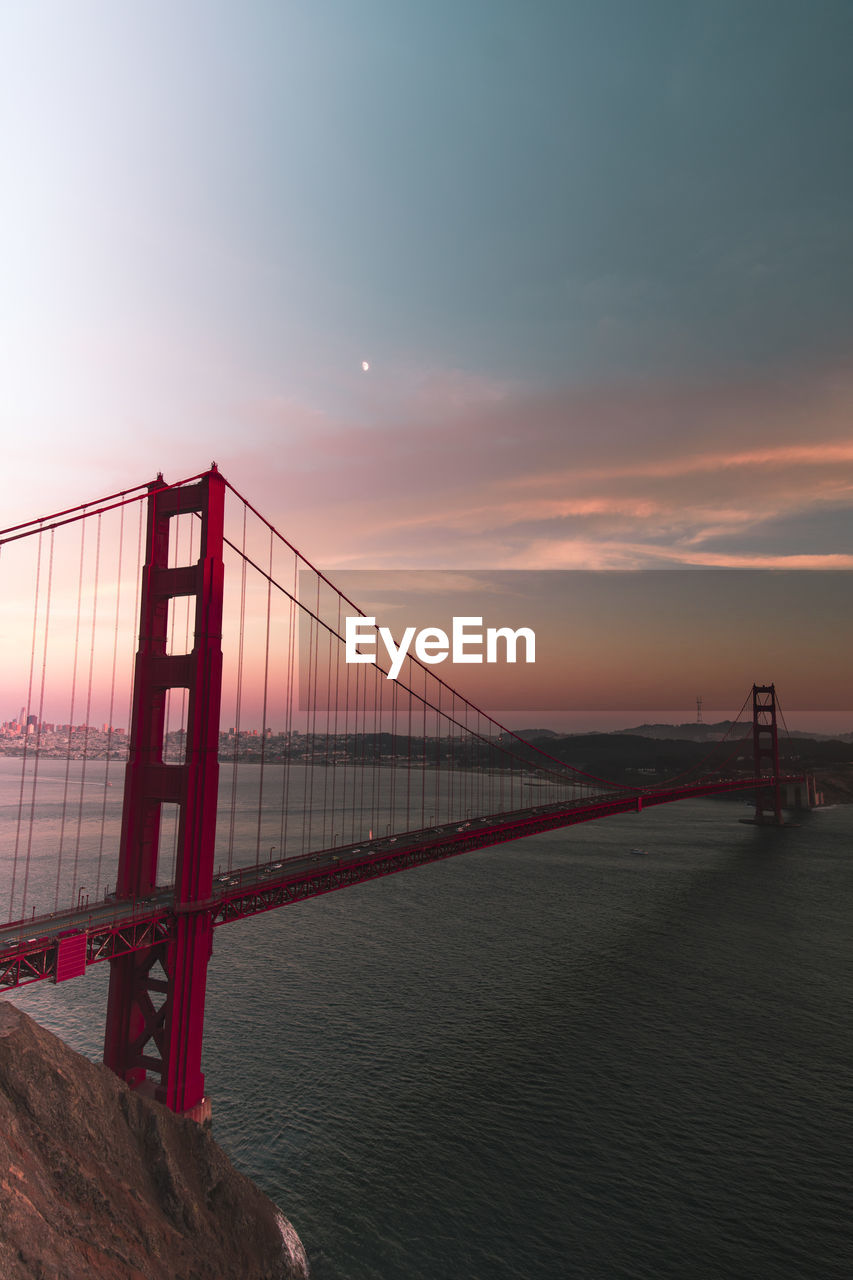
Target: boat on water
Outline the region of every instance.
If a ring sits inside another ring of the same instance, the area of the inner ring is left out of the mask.
[[[632,847],[629,851],[631,855],[638,856],[647,856],[647,851],[643,849],[636,847]]]

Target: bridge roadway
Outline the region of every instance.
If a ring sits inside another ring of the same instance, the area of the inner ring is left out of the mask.
[[[600,794],[569,805],[558,803],[473,818],[262,864],[251,864],[214,876],[212,898],[188,909],[209,910],[216,926],[359,883],[474,850],[587,821],[693,797],[756,789],[756,779],[750,779],[720,780],[655,791]],[[174,903],[174,886],[157,887],[147,898],[133,901],[108,897],[105,901],[0,926],[0,990],[46,979],[57,981],[82,973],[90,964],[168,941],[174,916],[183,909]],[[80,960],[66,967],[59,961],[62,951],[76,949]],[[800,774],[780,777],[779,784],[802,782]],[[762,778],[761,786],[774,786],[774,778]]]

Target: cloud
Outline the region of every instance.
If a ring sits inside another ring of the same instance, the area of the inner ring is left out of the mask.
[[[853,445],[848,427],[853,411],[853,372],[839,368],[776,380],[712,384],[659,383],[567,388],[542,394],[455,373],[400,381],[384,399],[380,423],[353,422],[283,403],[264,405],[266,446],[277,437],[280,451],[261,459],[253,447],[238,460],[264,493],[284,531],[293,530],[308,555],[327,564],[431,567],[638,566],[666,563],[722,565],[839,565],[851,549],[832,541],[833,522],[826,522],[827,542],[802,552],[785,544],[784,521],[853,506]],[[769,531],[779,535],[778,551]]]

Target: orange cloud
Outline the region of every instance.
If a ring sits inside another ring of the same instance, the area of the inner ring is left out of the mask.
[[[835,369],[777,383],[571,388],[542,395],[459,374],[431,375],[379,398],[368,423],[340,421],[282,402],[263,405],[264,460],[250,449],[239,457],[239,470],[256,475],[240,487],[261,489],[261,503],[312,558],[328,564],[394,565],[635,566],[666,563],[813,567],[848,563],[845,547],[834,545],[829,532],[825,546],[765,545],[772,527],[801,516],[821,520],[853,502],[853,443],[848,426],[853,412],[853,372]],[[713,545],[724,537],[729,550]]]

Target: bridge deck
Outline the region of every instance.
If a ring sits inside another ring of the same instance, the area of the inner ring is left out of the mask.
[[[569,807],[553,804],[480,817],[272,862],[241,867],[215,877],[212,898],[201,908],[211,912],[214,925],[224,924],[360,883],[486,847],[588,821],[689,798],[756,789],[754,778],[698,783],[659,791],[593,797]],[[147,899],[133,902],[110,899],[98,904],[0,926],[0,990],[47,979],[55,981],[80,973],[89,965],[168,940],[176,913],[172,885],[158,888]],[[85,936],[86,943],[80,966],[64,973],[58,959],[65,939]],[[780,784],[802,781],[799,775],[779,777]],[[774,778],[765,778],[760,785],[774,786]]]

